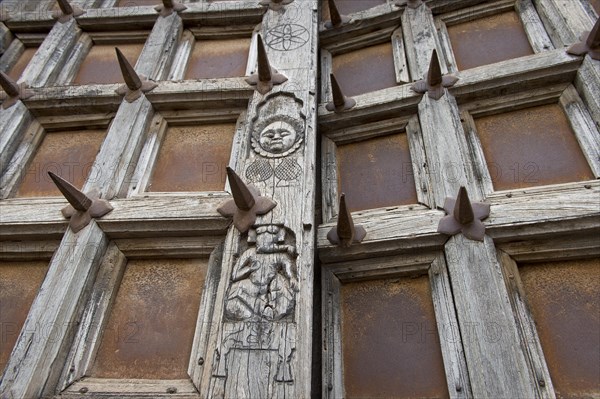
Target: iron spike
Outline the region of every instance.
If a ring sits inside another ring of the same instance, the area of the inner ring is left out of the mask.
[[[438,85],[442,84],[442,74],[438,56],[437,55],[437,51],[434,49],[432,53],[427,79],[428,85],[432,87],[438,86]]]
[[[91,206],[93,201],[70,183],[62,178],[49,171],[48,174],[59,189],[63,195],[71,205],[75,209],[82,212],[86,212]]]
[[[600,48],[600,17],[596,22],[593,28],[589,34],[586,40],[586,43],[589,48],[594,49]]]
[[[5,73],[0,71],[0,85],[9,97],[18,97],[20,94],[20,90],[18,84],[13,80],[6,74]]]
[[[463,186],[461,186],[457,197],[455,206],[454,211],[454,216],[457,221],[462,225],[466,225],[470,223],[475,219],[474,214],[472,207],[466,188]]]
[[[253,195],[250,191],[248,187],[243,181],[235,172],[232,168],[228,167],[226,168],[230,186],[232,195],[236,205],[240,210],[249,211],[255,204],[255,200]]]
[[[338,222],[336,228],[339,239],[343,242],[352,242],[355,235],[355,230],[353,221],[350,213],[347,207],[345,199],[345,195],[343,192],[340,197],[339,210]]]
[[[257,35],[258,65],[258,77],[259,81],[264,82],[268,82],[272,80],[271,68],[265,48],[264,43],[260,34]]]
[[[73,8],[67,0],[57,0],[59,7],[63,14],[63,15],[67,16],[75,14]]]
[[[330,74],[330,80],[332,92],[333,102],[326,104],[326,110],[331,111],[337,112],[345,110],[350,109],[356,105],[356,101],[354,99],[346,97],[343,93],[339,84],[337,80],[333,74]]]
[[[119,49],[115,47],[116,52],[119,63],[125,83],[130,90],[134,91],[138,90],[142,88],[142,83],[140,78],[131,65]]]

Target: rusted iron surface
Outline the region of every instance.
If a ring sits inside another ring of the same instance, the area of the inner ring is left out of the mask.
[[[344,247],[349,247],[354,243],[360,243],[366,237],[366,231],[362,226],[354,224],[351,214],[347,207],[344,193],[340,195],[338,218],[337,225],[328,232],[327,238],[332,244]]]
[[[532,50],[521,22],[516,12],[511,11],[464,23],[448,26],[448,32],[458,68],[460,71],[505,60],[533,54]]]
[[[449,398],[429,282],[427,275],[416,278],[369,281],[344,284],[341,290],[342,324],[342,342],[345,393],[347,398]]]
[[[29,63],[34,55],[38,48],[36,47],[27,47],[21,55],[16,63],[7,74],[11,78],[16,81],[18,80]]]
[[[160,0],[119,0],[116,5],[116,7],[126,7],[145,6],[156,6],[162,3],[161,2]]]
[[[527,302],[532,312],[555,390],[558,398],[594,398],[600,396],[600,358],[599,354],[600,338],[600,258],[593,259],[520,265],[519,272],[524,286]]]
[[[417,203],[417,198],[410,154],[406,134],[401,133],[337,147],[339,191],[346,194],[350,211],[369,209],[396,205]]]
[[[475,122],[494,188],[500,190],[587,180],[594,177],[562,109],[558,104],[550,104],[479,118]]]
[[[94,45],[84,60],[73,82],[75,84],[106,84],[123,82],[123,78],[117,57],[115,54],[115,45]],[[131,44],[118,44],[120,50],[133,66],[135,65],[144,45],[143,43],[135,43]]]
[[[590,3],[596,12],[596,13],[600,15],[600,0],[590,0]]]
[[[245,75],[251,39],[238,38],[238,39],[218,40],[200,40],[196,42],[190,58],[187,70],[185,75],[185,79],[201,79],[233,77],[240,77]]]
[[[51,132],[46,134],[32,161],[29,166],[17,192],[16,197],[60,196],[62,194],[48,175],[49,170],[67,180],[77,187],[82,187],[89,174],[92,179],[94,174],[102,171],[92,171],[92,165],[106,134],[106,130],[84,130],[80,131]]]
[[[147,191],[162,192],[197,191],[224,191],[226,176],[226,166],[228,165],[235,128],[235,124],[215,124],[213,125],[179,126],[169,127],[160,149],[159,153]]]
[[[382,4],[386,4],[386,0],[335,0],[335,3],[339,12],[342,14],[349,14],[358,12],[366,10],[377,6]],[[321,5],[322,15],[322,20],[325,21],[330,20],[329,8],[328,7],[328,0],[323,0]]]
[[[129,260],[106,326],[101,341],[91,374],[92,377],[115,378],[171,379],[188,378],[187,370],[207,266],[207,261],[200,259],[158,259],[154,260]]]
[[[333,56],[333,72],[340,85],[344,87],[344,91],[347,96],[353,96],[366,93],[396,85],[396,76],[393,59],[393,54],[391,42],[388,42],[339,55]]]
[[[24,323],[31,305],[45,276],[48,267],[48,263],[44,261],[31,261],[27,262],[0,262],[0,374],[2,373]]]

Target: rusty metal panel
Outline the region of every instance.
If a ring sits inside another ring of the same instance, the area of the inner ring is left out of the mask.
[[[418,202],[407,136],[404,132],[350,144],[338,146],[336,154],[338,171],[338,188],[340,193],[345,192],[349,210],[353,211],[405,204],[413,204]]]
[[[48,263],[44,261],[31,261],[29,262],[0,262],[0,375],[4,369],[24,323],[32,303],[35,298],[45,276],[48,267]]]
[[[116,7],[127,7],[146,6],[156,6],[160,4],[161,2],[157,0],[119,0],[116,5]]]
[[[203,259],[157,259],[153,260],[129,260],[106,326],[103,333],[91,376],[107,378],[177,379],[188,378],[187,370],[207,266],[207,261]]]
[[[342,343],[345,392],[347,398],[449,398],[428,276],[422,276],[417,278],[405,278],[393,280],[378,280],[343,284],[341,290],[342,324]]]
[[[17,62],[11,69],[8,73],[8,76],[12,78],[13,80],[17,81],[33,57],[38,48],[36,47],[27,47],[23,53],[19,58]]]
[[[458,69],[463,70],[533,54],[532,50],[521,22],[516,12],[510,11],[504,13],[477,19],[473,21],[448,26],[448,32]]]
[[[106,134],[106,130],[81,130],[79,131],[51,132],[46,134],[35,154],[20,185],[16,195],[18,197],[61,196],[61,193],[48,175],[50,171],[62,177],[80,189],[92,171],[93,164],[95,157],[99,151]]]
[[[245,75],[251,39],[241,39],[219,40],[200,40],[196,42],[190,57],[188,67],[185,75],[185,79],[224,78],[229,77],[239,77]]]
[[[123,77],[118,62],[115,50],[116,45],[106,45],[93,45],[83,62],[76,76],[73,81],[74,84],[102,84],[123,83]],[[132,43],[130,44],[118,44],[118,47],[122,52],[130,63],[135,66],[137,60],[144,46],[144,43]]]
[[[594,177],[576,139],[562,108],[557,104],[549,104],[475,119],[476,128],[481,142],[494,188],[500,190],[569,182],[593,179]]]
[[[600,15],[600,0],[590,0],[590,3],[598,15],[599,13]]]
[[[160,192],[201,191],[224,191],[226,176],[226,166],[228,165],[235,128],[235,124],[214,124],[212,125],[180,126],[169,127],[160,149],[147,191]]]
[[[386,0],[334,0],[338,10],[341,14],[345,15],[362,11],[375,7],[382,4],[386,4]],[[325,21],[330,20],[328,4],[327,0],[322,0],[321,8],[322,12],[322,20]]]
[[[600,258],[593,259],[520,265],[519,271],[524,286],[528,304],[533,315],[555,390],[558,398],[596,398],[600,396]]]
[[[333,57],[333,72],[345,95],[352,96],[367,93],[396,85],[396,76],[393,58],[393,52],[391,42],[387,42],[381,44],[342,54]]]

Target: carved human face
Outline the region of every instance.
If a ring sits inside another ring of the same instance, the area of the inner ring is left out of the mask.
[[[260,133],[259,142],[260,146],[265,150],[272,153],[279,154],[289,150],[294,144],[296,140],[296,133],[294,128],[289,123],[282,121],[276,121],[266,126]]]

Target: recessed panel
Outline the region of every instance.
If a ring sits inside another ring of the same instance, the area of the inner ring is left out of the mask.
[[[385,43],[338,55],[333,57],[333,72],[345,95],[352,96],[367,93],[396,85],[396,76],[393,58],[393,52],[391,42]]]
[[[104,45],[93,45],[88,54],[85,58],[76,76],[73,81],[74,84],[103,84],[122,83],[124,82],[116,54],[115,47],[118,47],[129,62],[134,67],[141,52],[144,46],[144,43],[134,43],[132,44]]]
[[[519,270],[524,286],[528,304],[532,312],[555,390],[558,398],[596,398],[600,396],[600,259],[595,259],[520,265]]]
[[[160,149],[147,191],[162,192],[197,191],[224,191],[226,176],[226,168],[229,162],[232,143],[235,130],[235,124],[215,124],[213,125],[181,126],[169,127]]]
[[[500,190],[570,182],[593,179],[594,177],[565,115],[559,104],[550,104],[479,118],[475,120],[477,130],[483,149],[494,188]]]
[[[17,197],[60,196],[62,195],[48,175],[49,171],[61,176],[78,188],[81,188],[92,171],[92,167],[96,156],[99,151],[106,134],[106,130],[82,130],[78,131],[52,132],[46,133],[29,166],[17,192]]]
[[[401,133],[344,145],[338,146],[336,155],[338,167],[339,191],[346,194],[346,201],[349,209],[353,211],[405,204],[418,203],[408,141],[406,134]]]
[[[452,25],[447,28],[458,69],[463,70],[533,54],[532,49],[518,15],[513,11],[481,18],[473,21]]]
[[[187,372],[199,307],[208,262],[201,259],[158,259],[154,260],[129,260],[106,326],[103,333],[91,376],[105,378],[174,379],[189,378]]]
[[[600,15],[600,0],[590,0],[590,3],[596,12],[596,13]]]
[[[48,266],[47,262],[43,261],[33,261],[29,262],[0,262],[0,375],[5,367],[25,321],[32,303],[44,279]]]
[[[370,9],[379,5],[386,4],[386,0],[334,0],[338,10],[341,14],[349,14],[358,12]],[[323,0],[321,9],[322,11],[322,20],[325,21],[330,20],[330,16],[329,11],[328,4],[327,0]]]
[[[240,77],[245,75],[248,60],[248,56],[251,39],[241,39],[219,40],[197,40],[191,55],[185,77],[187,79],[222,78],[231,77]]]
[[[341,291],[342,319],[342,345],[345,394],[347,398],[448,398],[446,380],[428,276],[422,276],[418,278],[405,278],[393,280],[378,280],[343,284]]]
[[[18,81],[18,80],[38,49],[37,47],[27,47],[21,55],[16,63],[10,70],[7,75],[13,79],[13,80]]]

